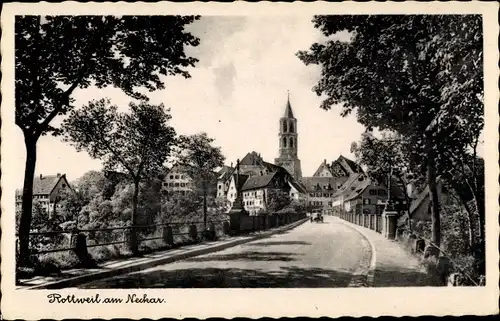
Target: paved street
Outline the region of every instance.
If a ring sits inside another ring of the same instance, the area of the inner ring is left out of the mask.
[[[113,278],[97,281],[80,286],[82,288],[150,288],[231,287],[346,287],[355,280],[354,274],[362,267],[368,265],[371,255],[369,244],[353,229],[330,217],[325,217],[325,223],[313,223],[307,222],[292,230],[263,239],[231,248],[226,250],[184,260]]]

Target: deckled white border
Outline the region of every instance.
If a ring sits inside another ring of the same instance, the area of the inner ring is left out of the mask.
[[[314,3],[191,3],[118,3],[112,4],[67,2],[62,4],[32,3],[4,5],[1,19],[2,27],[2,116],[1,141],[2,233],[1,253],[2,261],[2,295],[1,310],[4,318],[11,319],[113,318],[118,317],[136,318],[185,317],[207,318],[215,316],[229,318],[240,316],[255,318],[264,317],[307,316],[311,317],[330,316],[373,316],[388,315],[395,316],[489,314],[498,312],[498,215],[498,123],[498,44],[497,3],[475,2],[464,3],[455,2],[357,3],[353,2],[335,3],[318,2]],[[429,14],[433,13],[454,14],[478,13],[484,16],[485,106],[485,141],[487,218],[487,286],[483,288],[411,288],[279,289],[176,289],[154,290],[60,290],[61,294],[83,294],[119,295],[125,292],[164,297],[168,303],[160,305],[117,304],[110,306],[102,304],[86,305],[48,304],[46,295],[55,291],[14,290],[14,182],[8,170],[14,160],[11,152],[24,146],[14,146],[9,138],[14,129],[14,15],[19,14],[100,14],[129,14],[138,15],[161,14],[242,15],[301,15],[324,14]]]

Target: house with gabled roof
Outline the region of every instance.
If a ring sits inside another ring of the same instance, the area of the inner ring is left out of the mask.
[[[243,198],[243,204],[245,209],[251,216],[268,210],[267,206],[269,199],[269,194],[271,190],[280,190],[286,193],[290,193],[290,187],[289,183],[291,176],[290,174],[282,172],[275,172],[270,174],[250,176],[248,178],[243,185],[241,191]]]
[[[58,173],[55,175],[43,175],[35,176],[33,183],[33,201],[39,204],[43,210],[48,214],[48,218],[52,218],[56,213],[57,204],[61,199],[62,195],[67,191],[72,191],[65,174]],[[22,190],[16,190],[16,209],[20,209],[22,206]]]
[[[298,202],[299,203],[305,206],[307,205],[307,192],[304,186],[300,183],[293,179],[288,181],[288,183],[290,187],[289,195],[292,201]]]
[[[227,192],[225,197],[228,201],[229,208],[231,208],[233,204],[233,203],[236,199],[238,194],[242,189],[243,186],[247,180],[250,176],[248,175],[242,174],[232,173],[229,179],[228,184]]]
[[[384,208],[388,197],[388,188],[385,183],[378,182],[370,178],[364,174],[359,173],[351,175],[341,188],[334,194],[334,200],[333,205],[335,213],[350,212],[358,214],[382,214]],[[395,200],[397,205],[407,206],[404,193],[400,187],[395,184],[391,184],[391,199]]]
[[[177,193],[184,195],[190,192],[195,192],[196,188],[194,184],[192,179],[188,173],[187,169],[180,165],[176,164],[171,168],[166,170],[166,173],[162,184],[162,188],[170,195]]]
[[[254,151],[253,151],[246,154],[239,163],[239,171],[240,175],[244,175],[246,177],[261,176],[276,173],[282,173],[280,174],[291,176],[283,167],[264,161],[260,154]],[[221,172],[217,180],[217,196],[219,199],[223,199],[227,198],[231,202],[236,198],[235,190],[231,190],[231,183],[236,172],[236,168],[231,165],[230,167],[226,166],[226,169]],[[235,187],[233,183],[233,188]]]

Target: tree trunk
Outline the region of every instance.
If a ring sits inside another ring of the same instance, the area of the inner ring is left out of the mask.
[[[36,161],[36,139],[25,136],[26,158],[22,202],[22,210],[19,228],[19,255],[19,266],[27,266],[29,259],[29,235],[31,227],[33,198],[33,186]]]
[[[203,188],[203,212],[204,226],[204,230],[208,229],[207,228],[207,189],[205,185]]]
[[[485,210],[484,203],[485,202],[481,203],[476,190],[473,190],[474,200],[478,215],[479,231],[479,236],[478,240],[474,246],[473,252],[477,262],[478,272],[479,274],[484,275],[485,273]]]
[[[137,224],[137,207],[138,203],[139,185],[139,181],[138,179],[134,179],[134,191],[132,201],[132,205],[131,226],[136,228]],[[130,238],[130,250],[132,251],[133,255],[137,255],[138,253],[138,249],[137,230],[133,227],[131,231]]]
[[[431,152],[428,153],[427,170],[427,183],[429,187],[429,194],[431,205],[431,229],[432,235],[431,240],[436,246],[440,246],[441,238],[440,222],[439,203],[437,187],[436,176],[436,172],[434,156]],[[431,150],[429,147],[429,152]]]

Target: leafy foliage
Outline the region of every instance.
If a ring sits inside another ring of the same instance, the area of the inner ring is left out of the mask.
[[[351,33],[351,41],[343,42],[330,39],[322,43],[314,43],[308,51],[300,51],[297,56],[306,64],[318,64],[321,68],[323,75],[313,90],[320,96],[325,97],[320,107],[330,109],[332,105],[342,104],[342,116],[356,111],[358,121],[369,130],[375,128],[397,132],[409,147],[410,170],[418,174],[426,174],[433,201],[433,241],[440,244],[440,219],[436,188],[436,176],[447,171],[457,165],[454,160],[466,159],[471,152],[475,155],[478,140],[483,124],[483,92],[482,23],[480,15],[374,15],[352,16],[316,16],[313,22],[326,38],[344,30]]]
[[[57,134],[61,132],[50,124],[56,116],[65,114],[73,108],[74,100],[70,97],[76,88],[87,88],[92,85],[102,88],[106,86],[115,86],[134,98],[147,99],[146,95],[138,89],[152,91],[165,88],[161,76],[173,75],[190,76],[186,68],[194,66],[197,60],[184,54],[185,46],[198,46],[199,39],[184,31],[186,26],[199,18],[191,16],[16,16],[15,25],[15,86],[16,106],[15,121],[24,134],[26,150],[26,162],[20,228],[20,256],[22,266],[27,262],[29,247],[28,233],[31,227],[33,181],[36,161],[36,143],[40,136],[49,133]]]
[[[171,117],[164,109],[162,105],[157,106],[142,102],[138,104],[130,103],[130,113],[117,113],[117,106],[110,106],[109,101],[102,100],[98,101],[92,101],[81,109],[72,111],[67,119],[63,122],[62,129],[64,133],[64,140],[71,143],[79,151],[84,150],[88,152],[91,157],[102,160],[106,170],[123,170],[135,184],[132,196],[132,211],[130,220],[132,225],[137,225],[137,208],[139,189],[139,184],[144,176],[159,173],[170,152],[175,140],[175,130],[167,124]],[[104,219],[108,216],[113,214],[107,201],[100,204],[99,211],[99,219]],[[137,250],[134,238],[132,244],[132,251]]]
[[[268,211],[272,212],[276,212],[288,206],[292,201],[290,196],[286,191],[279,189],[270,189],[268,190],[267,199],[267,207]]]
[[[163,105],[150,105],[144,102],[138,104],[130,103],[130,113],[117,113],[117,106],[111,105],[110,101],[102,99],[98,101],[92,101],[80,109],[72,111],[69,116],[63,123],[64,140],[70,143],[79,151],[86,150],[92,158],[101,159],[106,169],[124,171],[134,180],[139,179],[144,172],[151,173],[160,171],[164,162],[169,154],[175,138],[175,130],[166,123],[172,118],[164,109]]]
[[[190,136],[181,136],[179,141],[180,152],[178,156],[178,164],[185,169],[188,174],[193,180],[197,187],[201,188],[203,195],[203,206],[204,222],[207,222],[207,195],[210,186],[215,186],[216,182],[217,174],[214,170],[223,166],[225,158],[222,153],[220,147],[216,147],[212,146],[214,139],[209,137],[206,133],[203,133]]]
[[[185,55],[184,46],[197,46],[200,40],[184,31],[185,26],[199,18],[189,16],[19,16],[15,20],[16,88],[16,124],[32,135],[40,135],[52,130],[49,124],[53,118],[59,114],[64,114],[72,108],[70,96],[76,87],[86,88],[93,84],[100,88],[111,85],[119,88],[134,98],[147,99],[145,95],[136,90],[138,86],[151,91],[165,88],[160,76],[179,74],[187,78],[190,74],[183,68],[195,65],[197,59]]]

